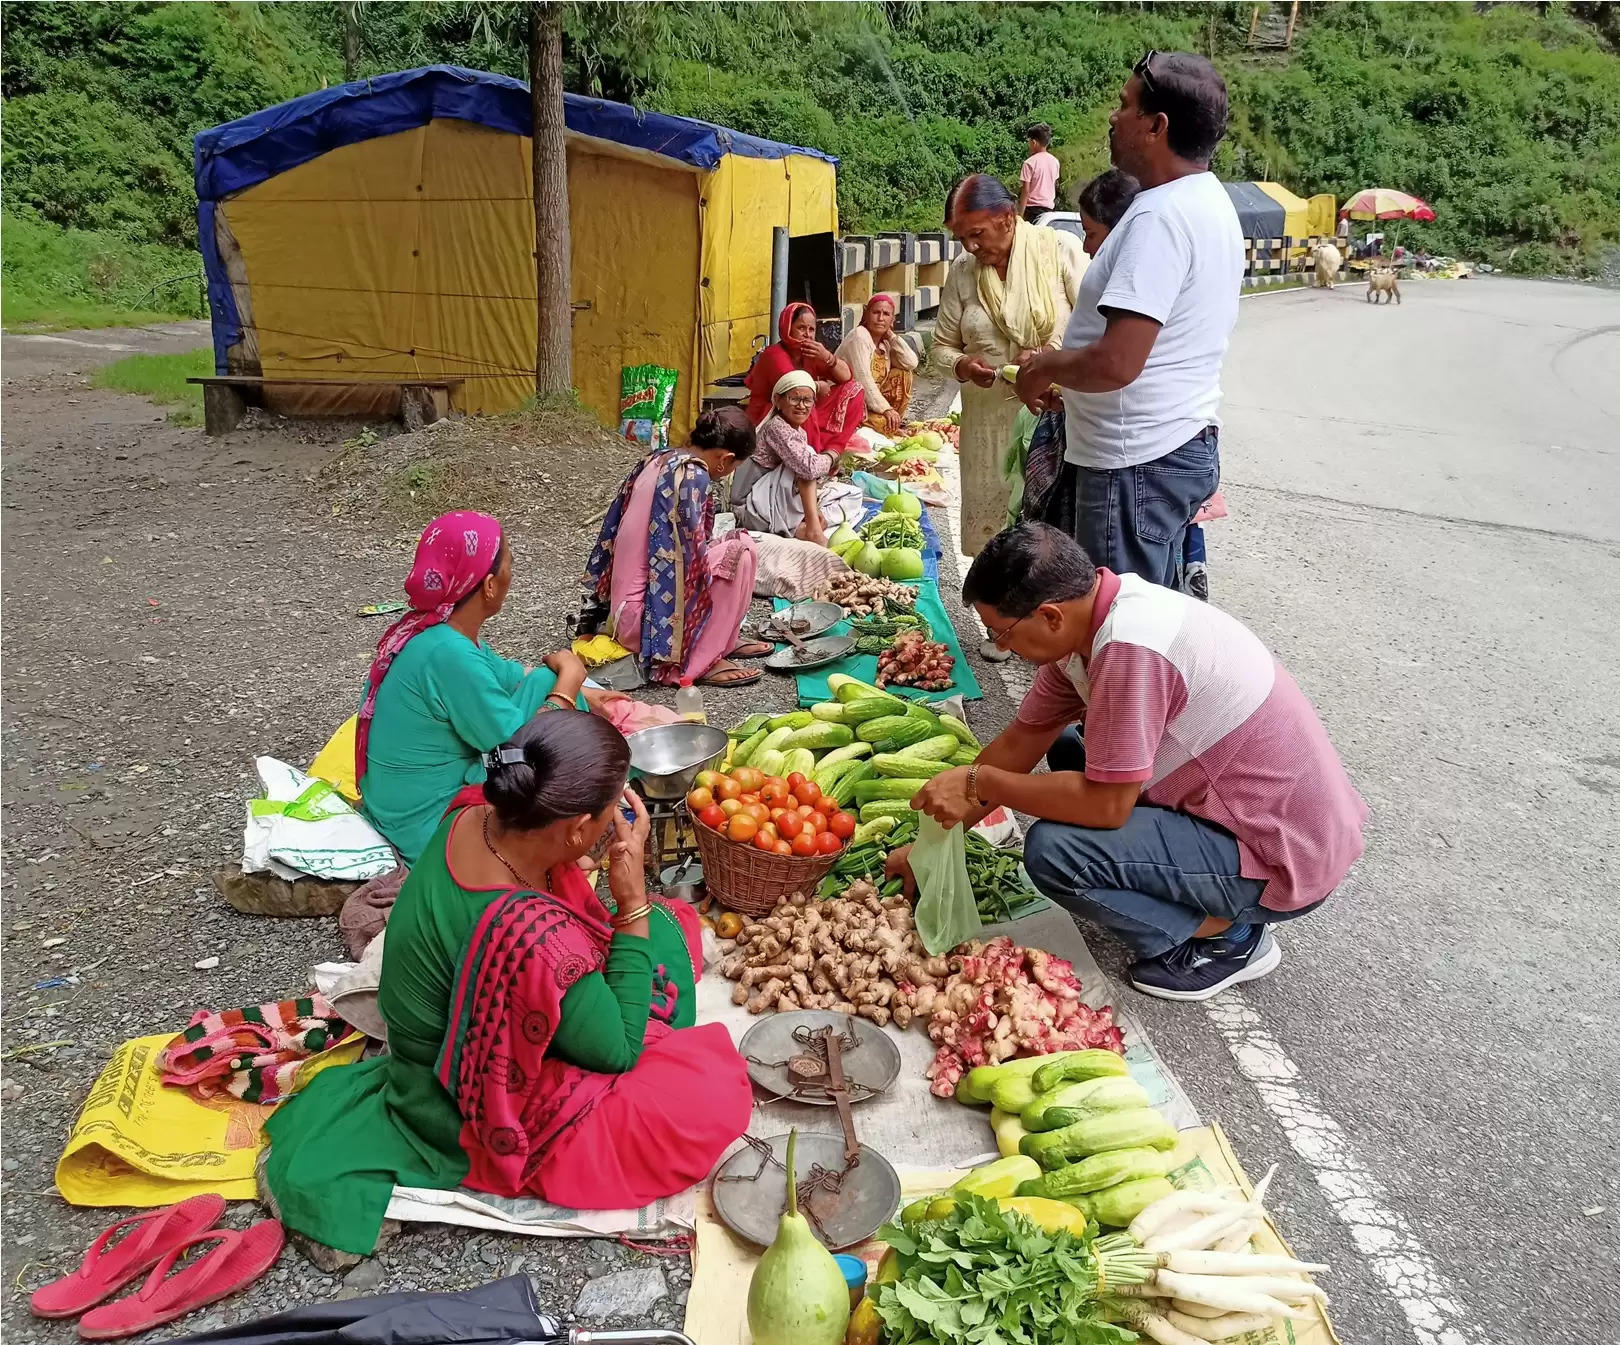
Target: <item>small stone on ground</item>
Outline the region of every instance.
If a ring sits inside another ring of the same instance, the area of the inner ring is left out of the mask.
[[[661,1271],[654,1266],[619,1271],[588,1282],[574,1304],[573,1311],[578,1318],[595,1321],[636,1316],[651,1311],[667,1292],[667,1286]]]

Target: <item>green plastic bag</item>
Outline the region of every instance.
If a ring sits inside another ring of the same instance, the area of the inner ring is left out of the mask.
[[[960,824],[947,831],[925,814],[918,814],[918,836],[911,849],[910,862],[918,891],[914,914],[918,934],[930,956],[938,956],[979,934],[982,927],[965,861],[965,833]]]

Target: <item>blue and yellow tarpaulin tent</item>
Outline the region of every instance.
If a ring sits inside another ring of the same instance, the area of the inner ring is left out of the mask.
[[[451,404],[470,413],[499,412],[519,405],[533,390],[535,284],[529,89],[518,80],[457,67],[431,66],[322,90],[200,133],[195,137],[195,175],[217,371],[363,385],[366,380],[461,379]],[[616,421],[621,366],[656,362],[679,371],[675,430],[689,427],[708,383],[746,370],[757,338],[770,333],[772,229],[786,226],[792,236],[837,232],[835,159],[818,151],[761,139],[706,123],[571,94],[565,96],[572,268],[574,380],[584,402],[608,424]],[[368,410],[366,389],[289,387],[268,402],[285,410]]]

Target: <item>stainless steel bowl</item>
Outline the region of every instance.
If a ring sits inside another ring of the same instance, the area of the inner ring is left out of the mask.
[[[632,772],[645,796],[656,800],[674,800],[688,792],[697,773],[719,760],[727,744],[727,735],[717,728],[697,723],[678,723],[647,728],[628,735],[626,740],[630,747]]]

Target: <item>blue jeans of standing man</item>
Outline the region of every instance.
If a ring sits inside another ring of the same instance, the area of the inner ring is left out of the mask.
[[[1238,842],[1229,832],[1213,824],[1173,810],[1138,804],[1122,827],[1112,830],[1094,829],[1047,821],[1036,822],[1025,841],[1025,866],[1036,887],[1053,902],[1112,931],[1141,958],[1155,957],[1191,939],[1207,916],[1228,919],[1236,926],[1285,920],[1305,911],[1273,911],[1258,904],[1266,882],[1241,875]],[[1077,729],[1069,728],[1047,756],[1052,771],[1084,771],[1084,746]]]
[[[1217,428],[1212,426],[1163,457],[1131,467],[1107,469],[1076,466],[1073,535],[1095,563],[1118,573],[1134,573],[1147,581],[1178,588],[1186,533],[1200,507],[1216,492],[1220,478]]]

